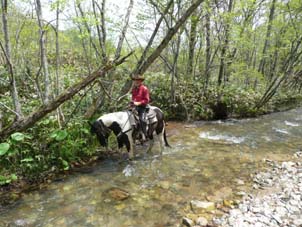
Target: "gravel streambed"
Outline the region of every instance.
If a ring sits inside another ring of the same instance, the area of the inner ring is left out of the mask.
[[[257,194],[253,195],[246,195],[236,208],[229,211],[229,213],[219,218],[214,218],[213,221],[214,225],[230,227],[274,227],[278,226],[289,227],[302,227],[302,162],[277,162],[266,160],[266,162],[271,166],[270,171],[258,173],[254,178],[254,189],[259,189]],[[295,155],[296,159],[302,157],[302,152],[297,152]]]
[[[207,218],[197,218],[191,219],[187,217],[183,217],[183,226],[192,227],[280,227],[302,227],[302,163],[300,160],[302,156],[302,152],[297,152],[295,155],[295,161],[279,162],[268,160],[264,160],[269,166],[268,170],[256,174],[253,179],[253,194],[247,194],[242,197],[242,200],[231,209],[226,210],[224,215],[219,217],[215,217],[210,220]],[[215,213],[213,208],[211,213]]]

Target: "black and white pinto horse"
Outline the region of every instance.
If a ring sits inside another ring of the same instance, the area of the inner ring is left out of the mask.
[[[138,128],[133,124],[133,112],[129,110],[128,111],[116,112],[106,114],[98,118],[91,126],[91,132],[96,134],[99,141],[102,146],[107,147],[108,145],[108,138],[112,131],[114,133],[117,139],[119,150],[125,145],[129,154],[129,158],[133,158],[135,141],[139,132]],[[167,142],[165,127],[164,114],[159,108],[154,106],[150,106],[150,111],[154,111],[156,119],[152,121],[153,123],[147,125],[147,138],[151,141],[148,150],[149,152],[152,148],[154,141],[153,135],[156,134],[160,142],[161,154],[163,149],[163,144],[167,147],[171,146]]]

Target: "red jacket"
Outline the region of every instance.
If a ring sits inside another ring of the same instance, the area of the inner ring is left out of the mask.
[[[132,101],[135,102],[141,102],[143,106],[147,105],[149,103],[150,99],[149,91],[147,87],[142,84],[138,87],[134,87],[132,90]]]

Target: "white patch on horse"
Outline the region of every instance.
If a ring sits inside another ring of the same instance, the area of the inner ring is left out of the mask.
[[[122,148],[123,145],[126,145],[130,158],[133,158],[133,154],[134,148],[135,138],[133,138],[133,130],[135,130],[131,122],[130,117],[132,113],[128,111],[120,112],[109,113],[102,116],[97,119],[97,121],[101,122],[109,131],[113,131],[117,138],[119,144],[119,148]],[[153,135],[156,134],[159,140],[162,154],[163,145],[169,147],[166,137],[165,128],[165,124],[163,112],[158,108],[150,105],[150,109],[155,110],[156,121],[152,121],[150,127],[150,131],[148,136],[150,140],[148,151],[150,151],[152,148],[154,140]],[[99,137],[103,138],[102,133]]]
[[[129,129],[130,129],[131,125],[127,122],[129,122],[128,117],[129,119],[129,114],[128,116],[127,112],[116,112],[114,113],[109,113],[104,115],[99,118],[98,119],[98,120],[102,120],[105,125],[105,126],[110,127],[114,121],[115,122],[121,127],[121,128],[123,132]]]

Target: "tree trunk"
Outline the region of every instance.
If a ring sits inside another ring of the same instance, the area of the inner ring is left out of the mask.
[[[197,27],[199,19],[198,13],[195,10],[191,17],[191,23],[189,41],[188,59],[187,68],[187,76],[193,78],[194,76],[193,70],[194,60],[195,51],[197,32]]]
[[[180,47],[181,39],[181,34],[179,34],[176,41],[176,44],[174,56],[172,67],[171,84],[171,102],[174,103],[175,103],[175,78],[176,78],[178,73],[177,70],[178,60]]]
[[[139,70],[139,69],[145,60],[147,53],[149,50],[159,29],[160,26],[167,13],[172,5],[172,4],[174,1],[175,0],[170,0],[161,16],[157,22],[154,30],[149,40],[147,45],[144,50],[143,53],[140,58],[134,71],[133,72],[134,74],[138,72]],[[155,3],[154,4],[152,0],[151,3],[152,4],[155,6],[156,6]]]
[[[165,37],[164,37],[159,45],[151,54],[142,64],[139,68],[137,72],[138,73],[143,74],[161,53],[168,44],[173,37],[177,32],[179,29],[185,22],[188,18],[204,0],[196,0],[185,12],[182,16],[176,23],[173,27],[169,29]],[[131,80],[128,80],[123,87],[122,92],[124,94],[128,92],[130,90],[132,82]]]
[[[50,99],[50,80],[48,68],[48,64],[46,52],[46,45],[45,32],[43,28],[43,22],[42,9],[40,0],[36,0],[36,10],[39,28],[40,38],[40,54],[41,64],[43,69],[44,79],[44,93],[43,102],[44,104],[48,104]]]
[[[85,14],[81,6],[81,5],[80,1],[78,4],[77,2],[77,6],[82,18],[84,19],[83,22],[84,25],[89,35],[90,42],[95,51],[97,57],[99,58],[100,56],[100,54],[97,47],[94,42],[92,37],[91,30],[91,29],[88,24],[86,20],[85,19]]]
[[[91,104],[90,106],[86,111],[84,115],[84,118],[87,119],[91,118],[95,113],[98,108],[103,104],[105,98],[103,97],[105,96],[98,96],[93,102],[92,106]]]
[[[171,85],[171,103],[175,103],[176,99],[175,94],[175,78],[177,78],[178,70],[178,61],[180,48],[181,38],[181,34],[183,33],[184,29],[181,29],[177,35],[176,36],[176,40],[175,38],[172,42],[173,60],[172,66]],[[181,13],[181,8],[180,1],[178,1],[177,4],[177,17],[176,15],[177,20],[179,20]],[[173,16],[171,12],[171,19],[170,21],[172,27],[173,21]]]
[[[146,60],[142,65],[142,66],[139,71],[139,73],[143,74],[147,69],[155,60],[160,54],[167,45],[172,38],[177,32],[182,25],[184,24],[187,19],[196,9],[204,0],[196,0],[185,12],[183,15],[176,23],[172,28],[170,28],[168,32],[164,38],[159,45],[153,52]]]
[[[224,41],[221,53],[220,60],[220,64],[218,78],[218,86],[221,86],[222,82],[223,78],[224,79],[226,72],[226,62],[225,60],[228,48],[230,31],[230,22],[227,20],[225,27],[225,30]],[[233,6],[233,0],[229,0],[228,9],[228,13],[231,13]]]
[[[210,18],[210,13],[208,9],[207,12],[205,16],[206,22],[205,21],[206,37],[206,53],[205,70],[205,76],[204,89],[204,93],[207,93],[207,91],[210,75],[210,71],[211,53],[211,35]]]
[[[126,32],[128,27],[130,15],[133,7],[133,0],[130,0],[129,4],[125,18],[125,23],[123,28],[122,29],[119,39],[117,47],[115,54],[115,58],[119,58],[121,53],[123,42],[125,38]]]
[[[301,46],[302,42],[302,37],[301,37],[296,40],[296,41],[292,43],[292,46],[291,51],[283,62],[282,67],[280,71],[280,73],[275,73],[276,75],[271,81],[265,92],[260,100],[256,105],[257,106],[254,107],[259,108],[266,104],[274,95],[282,84],[292,73],[295,67],[300,64],[300,58],[302,54]],[[283,73],[282,74],[281,78],[277,75],[281,73]]]
[[[102,2],[102,6],[101,8],[95,0],[92,0],[92,4],[95,18],[97,18],[96,19],[98,23],[98,16],[96,10],[96,6],[97,6],[100,12],[101,19],[100,24],[102,25],[97,24],[96,26],[98,35],[99,43],[101,48],[102,58],[102,63],[105,64],[107,60],[106,45],[106,38],[105,19],[105,8],[106,0],[103,0]]]
[[[60,54],[59,35],[59,25],[60,7],[60,3],[59,1],[55,4],[57,4],[56,15],[56,73],[55,94],[57,97],[60,93],[60,77],[59,79],[60,73]],[[57,110],[57,118],[59,126],[61,127],[65,120],[65,118],[61,107],[60,106]]]
[[[5,139],[11,134],[18,131],[22,131],[34,125],[38,121],[44,117],[49,113],[58,108],[61,104],[70,99],[80,91],[90,84],[96,79],[103,76],[105,74],[110,70],[123,63],[133,52],[124,57],[110,64],[104,66],[99,70],[96,71],[90,75],[86,76],[83,80],[76,84],[70,87],[57,97],[51,102],[47,105],[42,106],[36,111],[31,113],[30,115],[23,119],[15,122],[11,125],[7,127],[0,132],[0,136],[1,140]]]
[[[2,116],[3,118],[2,110],[0,110],[0,132],[2,129]]]
[[[276,0],[272,0],[272,4],[270,10],[269,19],[268,24],[267,31],[265,39],[265,42],[262,53],[262,57],[259,64],[258,72],[262,72],[260,73],[264,74],[264,70],[266,62],[267,56],[266,58],[267,51],[269,47],[270,43],[270,39],[272,27],[272,22],[274,18],[275,8]]]
[[[91,65],[87,46],[85,42],[85,40],[86,39],[82,38],[81,39],[82,49],[83,47],[86,63],[87,64],[85,64],[89,73],[90,75],[92,70],[91,68]],[[81,24],[77,24],[77,25],[79,29],[81,35],[82,34],[83,35],[84,33],[82,29]],[[76,15],[78,18],[79,16],[77,9],[77,5],[75,5],[75,9]],[[104,62],[103,63],[104,65]]]
[[[8,70],[10,78],[10,91],[16,115],[16,119],[18,120],[23,117],[22,116],[21,105],[19,101],[18,91],[17,88],[14,72],[12,63],[11,58],[10,45],[9,30],[8,32],[7,12],[8,4],[7,0],[1,0],[2,14],[2,25],[5,44],[4,42],[5,47],[4,48],[1,44],[1,47],[4,53],[6,61],[6,66]]]

